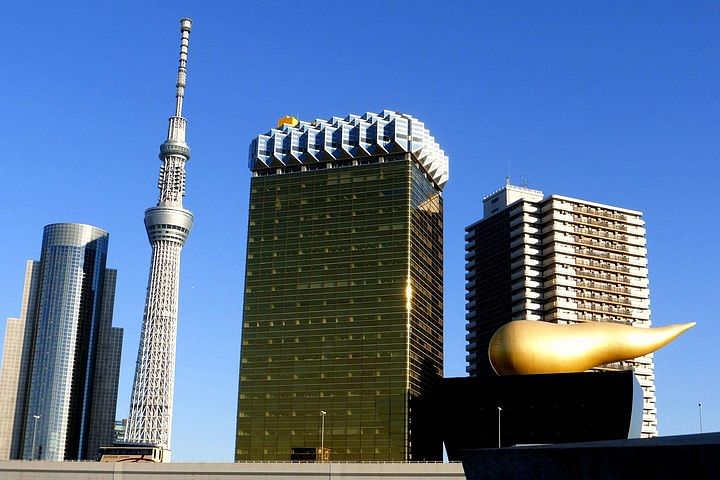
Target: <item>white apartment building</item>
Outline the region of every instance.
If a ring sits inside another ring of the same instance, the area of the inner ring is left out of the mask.
[[[472,375],[489,374],[491,370],[487,356],[487,346],[492,335],[500,326],[512,320],[527,319],[567,324],[592,321],[613,322],[642,327],[651,326],[645,230],[641,212],[557,195],[544,197],[541,191],[507,185],[484,199],[484,218],[466,228],[466,249],[468,372]],[[657,417],[655,395],[653,358],[651,353],[633,360],[604,366],[599,369],[633,369],[643,390],[644,401],[642,435],[648,437],[657,436]]]

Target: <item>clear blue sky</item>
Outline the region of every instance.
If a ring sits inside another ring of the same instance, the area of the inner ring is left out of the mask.
[[[173,438],[174,460],[233,460],[249,175],[246,159],[251,138],[273,127],[278,117],[291,113],[305,120],[387,109],[401,110],[423,120],[450,157],[450,180],[445,191],[446,376],[464,376],[464,227],[480,218],[482,197],[501,186],[507,173],[518,183],[523,175],[531,188],[645,211],[648,235],[653,324],[698,321],[698,326],[655,355],[660,433],[666,435],[699,431],[698,403],[702,401],[705,431],[720,431],[718,296],[720,292],[718,193],[720,146],[720,58],[717,51],[720,9],[718,2],[345,2],[203,2],[49,2],[45,5],[13,1],[3,8],[0,119],[0,229],[0,319],[19,314],[25,259],[38,259],[43,225],[55,222],[84,222],[110,231],[109,267],[119,269],[114,324],[126,328],[117,417],[127,416],[151,251],[143,228],[143,211],[157,202],[158,148],[166,133],[167,117],[172,113],[180,16],[193,17],[185,115],[193,157],[189,163],[186,205],[196,216],[195,228],[183,252]]]

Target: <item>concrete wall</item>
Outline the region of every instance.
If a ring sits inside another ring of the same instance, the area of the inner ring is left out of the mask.
[[[545,445],[511,448],[474,450],[466,452],[463,462],[469,480],[501,479],[506,480],[524,480],[536,478],[559,480],[595,479],[599,480],[614,479],[692,480],[697,479],[720,479],[720,433],[703,434],[566,444]]]
[[[265,480],[322,479],[342,480],[346,479],[381,480],[465,479],[462,464],[458,463],[282,463],[180,463],[154,464],[77,462],[12,461],[0,461],[0,477],[4,480],[164,480],[198,480],[261,479]]]

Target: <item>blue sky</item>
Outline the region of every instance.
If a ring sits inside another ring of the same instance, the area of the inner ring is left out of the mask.
[[[19,315],[25,259],[38,259],[43,225],[56,222],[88,222],[110,231],[109,267],[119,269],[114,324],[126,328],[117,417],[127,416],[151,251],[143,228],[143,211],[157,202],[158,151],[173,105],[180,16],[193,17],[185,111],[193,157],[188,165],[187,207],[195,213],[195,227],[183,253],[173,437],[173,460],[233,460],[249,175],[246,152],[251,138],[270,129],[279,117],[290,113],[306,120],[388,109],[404,111],[424,121],[450,158],[450,180],[445,191],[446,376],[464,376],[464,227],[480,218],[482,197],[502,186],[506,175],[535,189],[645,211],[648,238],[652,317],[655,325],[697,320],[698,326],[655,355],[660,433],[666,435],[699,431],[698,403],[703,402],[704,431],[720,431],[720,409],[717,296],[720,292],[718,193],[720,145],[720,58],[717,53],[720,4],[711,2],[589,2],[257,2],[101,2],[79,1],[40,5],[14,2],[3,9],[0,121],[0,226],[3,232],[0,248],[0,318]]]

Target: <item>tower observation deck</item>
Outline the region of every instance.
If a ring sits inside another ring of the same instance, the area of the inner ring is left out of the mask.
[[[159,157],[162,162],[158,184],[160,192],[157,205],[146,210],[144,221],[152,252],[144,314],[125,441],[160,446],[167,451],[164,456],[165,460],[169,460],[173,403],[180,261],[180,253],[192,227],[193,214],[183,207],[182,201],[185,194],[185,165],[190,157],[190,150],[185,141],[187,120],[181,116],[185,90],[189,38],[192,22],[189,18],[184,18],[180,20],[181,30],[181,45],[176,87],[176,103],[175,114],[169,118],[167,139],[160,147]]]

